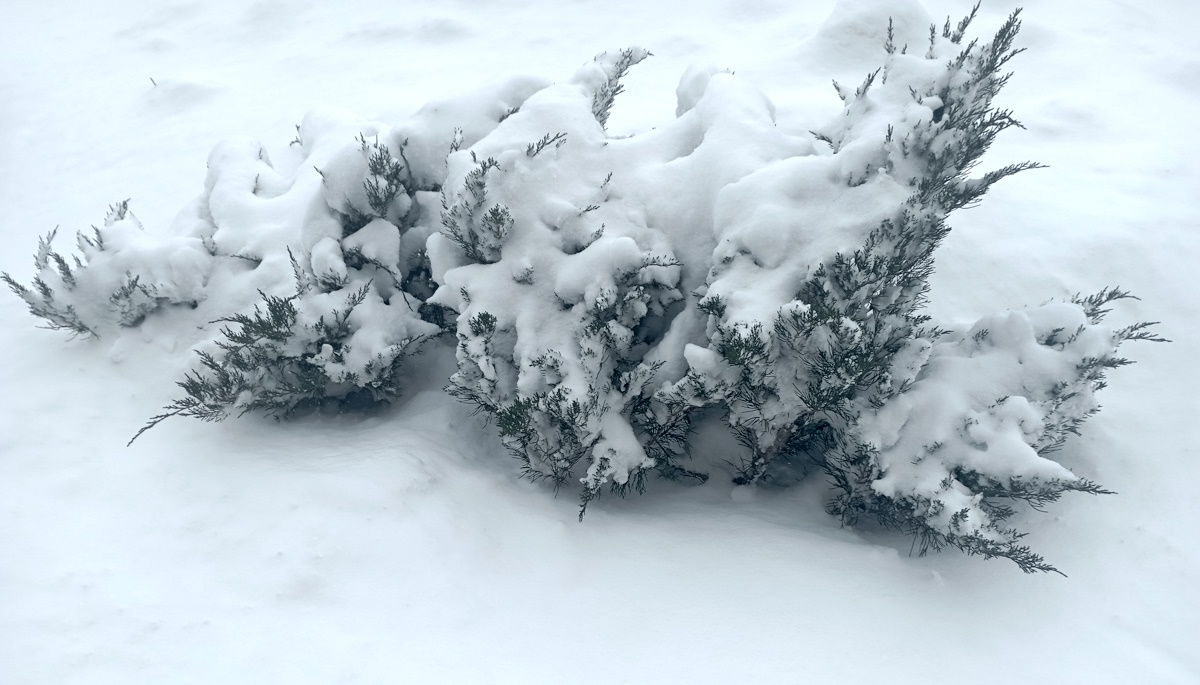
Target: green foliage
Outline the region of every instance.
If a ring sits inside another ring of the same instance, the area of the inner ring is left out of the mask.
[[[541,139],[535,143],[532,143],[527,146],[526,153],[528,157],[535,157],[549,147],[559,148],[566,144],[566,133],[560,132],[552,135],[548,133]]]
[[[386,145],[381,144],[376,140],[369,149],[365,138],[360,138],[363,152],[368,154],[368,171],[370,175],[363,181],[370,206],[377,217],[386,217],[392,203],[398,195],[408,187],[416,188],[406,163],[401,161],[404,155],[404,146],[399,147],[400,159],[394,158]]]
[[[651,55],[650,52],[636,48],[625,48],[615,56],[605,54],[598,57],[596,61],[605,64],[608,75],[607,81],[598,88],[594,95],[592,107],[593,114],[602,127],[606,127],[615,99],[625,88],[620,81],[627,73],[629,69]]]
[[[75,279],[71,268],[61,256],[52,250],[51,244],[56,234],[57,228],[39,240],[38,250],[35,254],[35,267],[39,274],[34,277],[32,290],[16,281],[7,272],[0,274],[0,278],[9,286],[10,290],[26,303],[31,314],[44,320],[48,329],[55,330],[66,330],[75,335],[95,336],[93,329],[81,320],[73,304],[62,303],[56,300],[54,290],[42,276],[55,268],[64,290],[74,290]],[[55,266],[50,266],[52,260]]]
[[[882,494],[874,485],[883,473],[878,448],[849,432],[829,441],[817,460],[839,492],[829,501],[828,511],[848,525],[859,525],[864,518],[915,536],[920,554],[949,547],[987,558],[1007,558],[1027,573],[1059,570],[1020,542],[1026,535],[1006,522],[1018,511],[1010,503],[1023,502],[1036,511],[1058,500],[1063,493],[1113,494],[1088,478],[1003,475],[961,465],[950,468],[935,497],[915,492],[896,496]],[[1039,413],[1040,427],[1026,442],[1040,458],[1061,450],[1070,435],[1079,435],[1080,427],[1100,410],[1093,395],[1105,387],[1106,371],[1133,363],[1118,354],[1121,344],[1130,340],[1167,341],[1150,330],[1154,322],[1139,323],[1109,332],[1104,353],[1095,356],[1081,352],[1084,336],[1094,338],[1109,302],[1131,296],[1117,287],[1086,297],[1077,296],[1071,301],[1085,313],[1088,323],[1067,335],[1061,327],[1038,339],[1037,344],[1075,361],[1065,379],[1041,378],[1036,380],[1045,390],[1027,386],[1023,390]],[[972,508],[955,511],[943,525],[945,503],[939,495],[962,488],[974,496]],[[943,460],[947,446],[935,442],[913,457],[912,465]],[[974,346],[988,345],[989,333],[984,328],[969,339]],[[1006,396],[984,410],[987,415],[998,411],[1010,401]],[[969,435],[980,419],[967,417],[962,430]]]
[[[371,294],[371,282],[348,294],[343,305],[307,324],[298,323],[297,296],[281,297],[262,294],[262,303],[251,312],[220,319],[222,340],[216,342],[218,353],[198,352],[201,369],[189,372],[179,384],[186,396],[172,402],[140,429],[131,441],[169,417],[184,416],[211,422],[257,410],[284,419],[298,410],[333,405],[343,408],[360,407],[395,399],[401,392],[399,371],[405,358],[415,353],[426,338],[413,336],[376,353],[360,372],[344,365],[351,350],[349,339],[354,331],[350,315]]]
[[[331,208],[339,215],[343,228],[343,237],[350,236],[375,219],[385,219],[397,226],[402,233],[416,222],[415,203],[411,202],[419,190],[432,190],[417,183],[405,154],[406,140],[399,143],[394,154],[388,145],[379,141],[378,137],[371,140],[360,134],[357,140],[365,165],[361,170],[363,174],[362,184],[366,199],[366,206],[349,202],[338,208]],[[402,211],[396,200],[405,195],[410,201]],[[325,173],[318,169],[324,178]]]
[[[98,330],[111,322],[122,327],[136,326],[166,298],[160,297],[155,287],[142,282],[140,276],[126,272],[120,284],[108,284],[89,281],[87,287],[81,288],[80,281],[92,260],[107,254],[102,230],[94,227],[92,235],[77,233],[77,245],[84,258],[75,255],[70,262],[51,246],[58,232],[56,228],[40,239],[34,257],[35,274],[31,288],[21,284],[7,273],[0,274],[0,279],[27,304],[30,313],[46,322],[46,328],[67,331],[74,335],[98,337]],[[129,199],[109,206],[104,223],[106,229],[121,221],[131,221],[140,231],[141,225],[129,210]],[[101,307],[89,289],[99,286],[112,288],[105,296]],[[86,320],[77,308],[77,304],[92,304]]]
[[[499,260],[500,247],[513,227],[513,220],[507,207],[496,203],[487,208],[487,178],[490,171],[498,169],[499,165],[495,159],[476,160],[472,152],[472,158],[477,167],[467,174],[461,190],[453,198],[448,194],[443,194],[442,233],[458,246],[473,261],[479,263],[493,263]]]

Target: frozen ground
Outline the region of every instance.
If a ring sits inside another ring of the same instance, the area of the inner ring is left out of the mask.
[[[1149,5],[1049,0],[1027,8],[1015,78],[1001,98],[1029,128],[1004,135],[990,157],[998,163],[1034,158],[1052,167],[1005,180],[974,210],[957,214],[934,281],[933,308],[942,317],[963,318],[1118,283],[1144,299],[1117,312],[1131,320],[1156,319],[1175,344],[1129,346],[1139,365],[1114,372],[1103,412],[1063,456],[1071,466],[1121,494],[1102,498],[1069,496],[1044,515],[1027,517],[1030,543],[1070,576],[1024,576],[1011,564],[944,555],[911,558],[907,540],[845,531],[821,512],[818,490],[735,492],[720,475],[702,489],[654,485],[652,496],[623,502],[604,497],[579,525],[574,500],[521,481],[489,431],[439,392],[421,393],[377,415],[279,424],[251,418],[219,425],[169,421],[126,449],[127,437],[172,396],[171,381],[187,362],[187,333],[84,342],[34,328],[19,299],[0,296],[0,418],[0,683],[765,682],[906,682],[1200,683],[1200,567],[1195,358],[1200,308],[1186,287],[1200,253],[1196,118],[1200,86],[1200,6],[1180,0]],[[249,134],[282,151],[306,109],[332,103],[384,122],[400,119],[430,98],[521,72],[562,79],[599,50],[641,43],[657,55],[632,71],[610,125],[615,132],[642,131],[674,116],[674,84],[688,64],[713,61],[768,91],[786,127],[838,110],[828,77],[854,82],[874,65],[847,46],[805,42],[834,9],[833,3],[739,2],[373,3],[215,2],[7,3],[0,7],[0,202],[4,210],[1,269],[27,281],[36,237],[59,224],[67,234],[100,220],[107,204],[129,197],[148,230],[160,230],[201,189],[209,146],[224,136]],[[910,17],[911,2],[843,2],[836,17],[887,7]],[[1012,7],[993,0],[980,11],[979,31],[996,27]],[[931,0],[924,5],[933,17],[965,14],[967,2]],[[448,373],[448,359],[433,355],[423,372],[430,388]]]

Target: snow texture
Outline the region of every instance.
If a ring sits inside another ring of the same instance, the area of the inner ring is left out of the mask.
[[[976,211],[956,214],[932,276],[929,310],[951,333],[902,347],[891,359],[892,381],[908,390],[859,426],[883,472],[861,495],[911,493],[946,503],[930,521],[942,526],[971,495],[943,477],[980,461],[1021,481],[1094,478],[1121,495],[1063,500],[1050,517],[1014,516],[1071,579],[1013,573],[1010,566],[913,555],[898,537],[842,529],[822,513],[823,488],[732,488],[724,471],[742,452],[708,422],[699,425],[693,462],[716,476],[698,489],[656,484],[660,497],[590,504],[587,525],[573,526],[577,507],[517,483],[490,426],[434,389],[457,365],[436,347],[398,372],[406,401],[363,418],[329,415],[286,424],[167,422],[126,450],[121,447],[193,364],[188,348],[215,351],[222,316],[249,315],[269,297],[292,298],[304,324],[327,319],[368,283],[367,294],[349,315],[355,349],[378,349],[439,330],[416,313],[426,281],[443,285],[435,300],[463,310],[469,360],[489,360],[516,392],[579,387],[588,374],[578,342],[549,347],[562,328],[532,326],[548,304],[567,294],[578,325],[587,306],[652,285],[621,310],[625,322],[597,344],[626,353],[626,370],[653,369],[629,387],[656,388],[693,370],[726,373],[702,297],[722,296],[731,326],[789,312],[797,254],[774,248],[765,225],[823,221],[857,233],[789,231],[777,239],[817,260],[861,246],[862,231],[898,205],[844,206],[856,189],[820,175],[881,185],[907,172],[862,173],[891,159],[878,148],[887,123],[927,121],[945,100],[888,100],[878,80],[855,120],[842,119],[830,76],[849,97],[864,75],[890,59],[888,82],[936,78],[949,53],[922,67],[931,16],[964,16],[969,2],[841,2],[799,7],[769,2],[576,6],[331,7],[219,1],[203,5],[59,5],[0,12],[0,53],[9,56],[0,165],[7,245],[0,264],[30,296],[1,298],[5,359],[0,491],[0,662],[7,681],[395,682],[611,682],[635,667],[641,682],[825,679],[927,681],[932,661],[988,684],[1012,681],[1014,652],[1033,677],[1062,683],[1196,682],[1197,583],[1194,398],[1190,369],[1200,308],[1186,295],[1196,244],[1192,121],[1195,6],[1175,2],[1151,8],[1047,2],[1027,11],[1016,75],[1002,97],[1029,129],[1000,139],[982,167],[1031,158],[1052,166],[999,184]],[[1163,318],[1175,344],[1138,348],[1139,366],[1114,376],[1102,414],[1058,449],[1045,436],[1096,406],[1079,363],[1113,354],[1121,330],[1093,320],[1070,295],[1116,282],[1144,298],[1121,302],[1113,319]],[[442,196],[460,193],[465,175],[493,156],[487,200],[505,204],[515,221],[483,263],[442,237]],[[558,78],[584,55],[637,41],[656,55],[630,70],[610,110],[595,106],[616,62],[600,62],[561,82],[508,75],[525,71]],[[621,409],[634,395],[613,387],[593,432],[624,457],[622,470],[576,472],[577,477],[618,479],[639,462]],[[486,305],[499,323],[528,332],[522,348],[485,355],[468,327]],[[366,368],[366,357],[339,360],[301,326],[291,352],[334,374]],[[368,165],[381,146],[407,170],[387,207],[373,207],[366,183],[389,187]],[[844,638],[868,623],[891,635],[866,658]],[[77,343],[29,327],[25,307],[43,306],[46,322],[83,334]],[[564,355],[567,378],[525,362],[551,349]],[[644,267],[647,283],[620,277],[647,255],[679,263]],[[63,227],[30,270],[28,250],[57,223]],[[1011,7],[982,7],[978,30],[999,26]],[[129,194],[82,242],[68,235]],[[910,60],[883,49],[889,16]],[[566,142],[528,157],[527,146],[562,131]],[[614,613],[611,591],[650,587]],[[588,640],[560,646],[586,615]],[[462,296],[449,280],[498,287]],[[834,203],[827,218],[808,214],[809,202]],[[1155,136],[1129,135],[1144,128],[1152,101]],[[808,130],[845,142],[836,154]],[[249,130],[268,136],[263,143],[228,137]],[[742,281],[769,299],[738,298]],[[1073,382],[1071,399],[1046,379]],[[528,659],[529,644],[560,644]],[[781,188],[794,179],[808,201]]]

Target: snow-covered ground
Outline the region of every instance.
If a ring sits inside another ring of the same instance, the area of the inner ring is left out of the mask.
[[[994,165],[1034,158],[1051,167],[1002,181],[977,209],[956,214],[934,278],[932,313],[956,321],[1118,283],[1143,298],[1113,314],[1129,321],[1155,319],[1174,344],[1126,347],[1139,364],[1113,373],[1101,413],[1062,455],[1068,466],[1120,493],[1098,498],[1075,495],[1023,520],[1029,543],[1070,576],[1021,574],[1011,563],[944,555],[910,557],[908,539],[846,531],[823,512],[820,483],[788,491],[736,489],[719,473],[703,488],[654,483],[646,498],[597,500],[578,524],[576,499],[522,481],[489,427],[439,391],[421,392],[375,414],[280,423],[250,417],[218,424],[169,420],[126,449],[128,438],[172,396],[195,338],[150,327],[118,339],[68,342],[62,334],[38,330],[18,299],[0,292],[0,640],[0,683],[351,683],[868,682],[1200,683],[1200,514],[1196,382],[1200,307],[1186,288],[1200,254],[1196,117],[1200,100],[1200,5],[1183,0],[1136,6],[1117,1],[1046,0],[1026,8],[1014,78],[1000,98],[1029,128],[1004,134],[987,160]],[[108,204],[127,198],[149,231],[161,230],[202,189],[208,149],[223,136],[252,135],[282,155],[307,109],[332,104],[380,121],[400,121],[429,99],[523,73],[563,80],[596,52],[637,43],[656,55],[631,71],[608,126],[615,133],[641,132],[673,118],[678,77],[692,63],[714,63],[761,87],[778,106],[780,127],[798,127],[840,109],[828,78],[854,84],[880,60],[861,51],[883,39],[857,17],[960,17],[971,5],[958,0],[832,1],[428,3],[168,2],[0,4],[0,194],[4,246],[0,269],[28,282],[36,238],[58,224],[66,236],[101,219]],[[453,368],[452,354],[434,352],[414,372],[413,387],[438,388]],[[976,31],[994,30],[1013,7],[993,0],[981,9]],[[850,31],[816,33],[828,17]]]

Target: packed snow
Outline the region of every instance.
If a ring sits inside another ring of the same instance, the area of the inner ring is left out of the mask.
[[[552,389],[596,406],[586,430],[596,442],[584,484],[622,483],[648,462],[620,408],[693,369],[717,378],[729,371],[707,342],[717,323],[743,332],[787,309],[808,264],[854,247],[909,197],[903,160],[880,140],[917,134],[945,103],[910,97],[905,85],[939,79],[939,61],[885,52],[890,17],[895,45],[924,55],[930,24],[971,11],[958,0],[654,4],[647,3],[323,7],[296,2],[10,7],[0,10],[5,246],[0,269],[29,283],[31,251],[67,309],[56,323],[95,334],[76,338],[37,329],[18,297],[0,297],[8,394],[0,442],[0,671],[5,682],[778,682],[847,680],[1199,683],[1200,592],[1194,380],[1190,365],[1200,309],[1181,287],[1200,248],[1194,199],[1196,8],[1180,1],[1142,10],[1111,2],[1081,10],[1064,0],[1026,9],[1012,80],[997,100],[1028,128],[1002,134],[981,168],[1033,159],[1051,166],[1002,180],[975,209],[955,213],[937,259],[929,310],[950,334],[901,351],[892,374],[913,387],[862,425],[887,472],[874,491],[943,502],[928,520],[959,530],[985,530],[969,491],[944,486],[949,475],[983,463],[1020,481],[1095,482],[1119,494],[1075,495],[1017,517],[1028,543],[1068,575],[1024,575],[1006,560],[980,561],[952,551],[921,557],[900,534],[843,528],[823,511],[828,493],[819,473],[795,488],[732,486],[739,447],[711,415],[694,440],[694,461],[713,476],[703,486],[651,481],[646,496],[595,498],[581,524],[575,495],[524,480],[494,426],[440,389],[447,383],[498,403]],[[221,318],[297,292],[297,321],[346,326],[349,353],[319,344],[304,360],[346,392],[401,376],[402,396],[380,409],[275,422],[255,412],[217,424],[172,419],[124,445],[179,392],[173,385],[213,343]],[[1107,390],[1052,384],[1113,350],[1114,329],[1148,319],[1174,344],[1122,347],[1139,364],[1112,372]],[[436,302],[460,316],[458,357],[409,294],[425,248]],[[1116,301],[1103,325],[1072,297],[1117,284],[1142,298]],[[987,37],[1014,8],[993,2],[981,8],[972,33]],[[1102,404],[1105,409],[1060,448],[1047,435]],[[855,98],[855,85],[888,61],[871,98]],[[580,338],[594,311],[614,320]],[[587,379],[620,377],[598,397]],[[50,246],[84,266],[57,268]],[[698,308],[701,299],[723,302],[719,318]],[[659,319],[653,341],[634,332]]]

